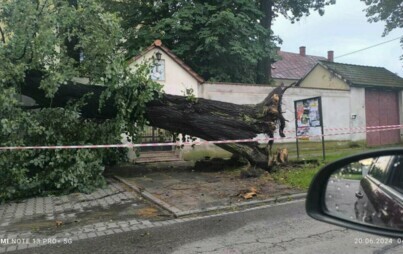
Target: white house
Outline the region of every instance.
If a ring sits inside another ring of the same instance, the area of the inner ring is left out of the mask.
[[[168,94],[179,95],[184,95],[187,89],[192,89],[195,96],[199,97],[200,91],[199,93],[200,86],[205,80],[195,72],[172,52],[162,44],[161,40],[156,40],[151,46],[146,49],[139,55],[132,58],[129,63],[132,68],[135,68],[135,65],[143,62],[150,61],[153,65],[150,74],[151,78],[163,85],[164,92]]]
[[[161,40],[156,40],[153,44],[136,56],[129,60],[129,66],[135,70],[137,64],[146,63],[151,63],[150,77],[162,85],[164,93],[175,95],[185,96],[190,93],[197,97],[201,97],[201,89],[204,79],[200,76],[187,65],[170,50],[162,44]],[[165,146],[167,147],[143,148],[139,150],[143,151],[138,159],[133,151],[129,151],[129,160],[138,162],[159,161],[169,161],[177,159],[180,157],[180,153],[171,146]],[[148,127],[142,137],[142,143],[167,142],[172,142],[172,137],[166,131],[156,128]],[[144,152],[150,151],[150,150],[154,152],[148,154]],[[178,135],[181,140],[183,135]]]

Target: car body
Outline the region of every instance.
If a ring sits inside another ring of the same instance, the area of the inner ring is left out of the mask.
[[[355,194],[357,198],[355,205],[355,209],[356,219],[362,222],[371,224],[376,226],[399,229],[403,229],[403,155],[392,155],[390,156],[381,156],[375,159],[370,167],[367,175],[360,181],[359,190]]]
[[[363,177],[367,179],[362,182],[365,187],[365,181],[371,184],[374,194],[372,194],[367,190],[369,194],[367,198],[371,197],[373,202],[381,202],[384,206],[382,211],[390,214],[383,214],[385,220],[380,223],[376,221],[373,223],[365,222],[354,217],[354,206],[357,202],[357,211],[362,213],[366,211],[372,215],[375,211],[370,212],[371,207],[367,208],[371,204],[374,209],[382,207],[373,203],[364,201],[364,197],[360,198],[356,198],[356,195],[360,196],[360,194],[364,195],[364,188],[360,188],[361,178],[359,181],[356,188],[347,188],[340,196],[348,197],[352,196],[351,201],[344,199],[348,202],[351,202],[353,216],[348,216],[340,210],[329,210],[327,204],[332,198],[332,196],[327,195],[328,185],[332,183],[331,179],[340,174],[343,168],[354,163],[364,164],[365,166],[369,165],[372,176],[375,173],[374,168],[375,162],[371,163],[371,161],[376,160],[380,157],[390,156],[389,161],[393,158],[393,160],[399,159],[400,163],[403,156],[403,147],[397,147],[395,148],[386,148],[379,150],[374,150],[345,157],[325,165],[315,176],[311,183],[307,194],[306,203],[306,211],[310,217],[320,221],[351,229],[373,234],[399,239],[403,239],[403,230],[399,221],[403,216],[398,214],[398,208],[402,213],[401,198],[380,198],[381,193],[385,193],[385,196],[390,196],[391,189],[395,194],[398,186],[393,186],[388,185],[393,178],[394,185],[399,181],[403,180],[397,175],[402,173],[401,163],[393,166],[397,168],[386,167],[386,181],[378,182],[370,179],[371,175]],[[382,201],[376,201],[373,197],[376,197]],[[387,221],[384,215],[389,215]],[[393,204],[386,201],[393,200]],[[363,200],[358,203],[357,199]],[[397,197],[401,196],[397,193]]]

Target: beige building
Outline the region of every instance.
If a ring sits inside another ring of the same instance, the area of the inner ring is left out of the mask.
[[[307,54],[307,49],[305,46],[301,46],[298,53],[282,51],[278,47],[277,53],[280,59],[272,64],[272,68],[271,73],[276,85],[280,85],[282,83],[285,85],[289,85],[302,79],[319,61],[324,60],[333,61],[334,55],[334,51],[327,51],[327,58],[320,56],[316,56]]]
[[[350,86],[347,83],[342,76],[337,73],[333,73],[329,71],[323,63],[319,63],[302,79],[300,80],[298,85],[301,87],[310,88],[330,89],[335,90],[350,90]]]
[[[349,110],[341,111],[339,110],[347,105],[333,103],[333,117],[338,118],[341,120],[350,118],[350,128],[366,126],[373,130],[378,126],[398,126],[394,130],[370,132],[359,134],[360,139],[366,140],[368,146],[373,146],[394,144],[402,141],[403,131],[399,126],[403,124],[403,79],[397,75],[382,67],[365,66],[349,64],[338,63],[327,61],[319,61],[311,71],[302,79],[298,83],[298,87],[309,89],[323,89],[337,91],[350,91]],[[351,112],[348,116],[346,112]]]

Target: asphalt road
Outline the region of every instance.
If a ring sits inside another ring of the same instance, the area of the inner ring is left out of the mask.
[[[196,220],[129,232],[76,241],[69,245],[51,245],[19,251],[12,253],[121,253],[251,253],[381,253],[403,253],[403,244],[398,244],[394,239],[392,244],[384,244],[380,239],[386,238],[345,229],[313,220],[305,214],[304,201],[300,200],[279,205],[212,217],[208,217]]]
[[[326,191],[326,204],[329,211],[331,213],[338,217],[343,217],[349,220],[356,220],[355,209],[355,204],[357,200],[355,194],[359,189],[360,180],[338,179],[332,179],[332,177],[327,186]]]

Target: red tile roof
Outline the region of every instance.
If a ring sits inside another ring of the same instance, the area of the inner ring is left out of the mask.
[[[319,60],[326,60],[326,58],[324,57],[308,55],[303,56],[297,53],[286,52],[282,51],[278,51],[278,54],[282,59],[272,64],[272,77],[282,79],[301,79],[317,64]]]
[[[200,83],[204,83],[204,79],[194,71],[170,50],[162,44],[161,40],[156,40],[153,44],[143,51],[141,54],[134,57],[129,60],[128,64],[130,64],[135,61],[143,57],[145,54],[154,49],[157,48],[164,52],[169,56],[187,72],[193,77]]]

